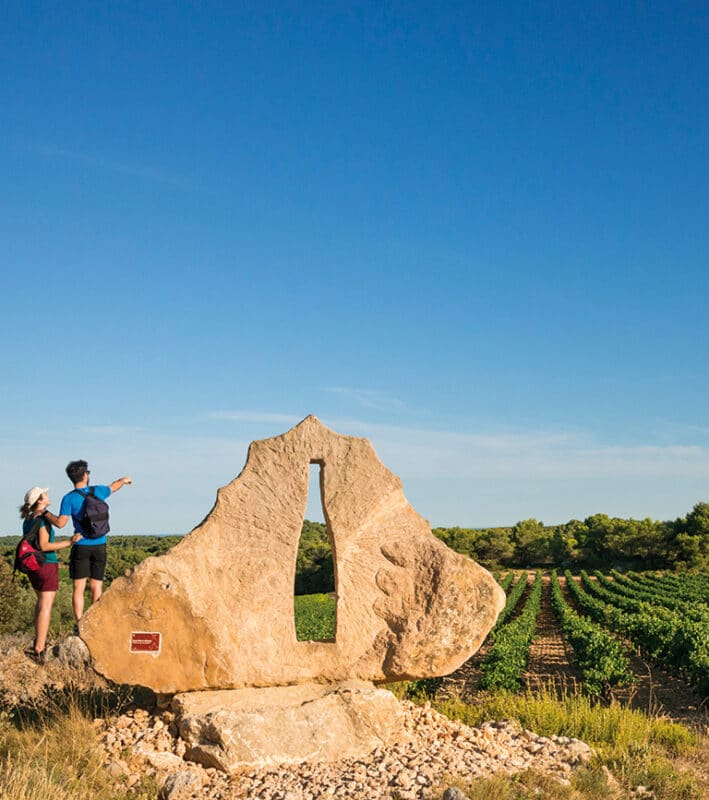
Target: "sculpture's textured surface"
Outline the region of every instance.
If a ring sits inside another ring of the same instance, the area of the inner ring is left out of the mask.
[[[367,439],[338,435],[311,416],[281,436],[252,443],[242,474],[218,492],[216,504],[205,520],[166,555],[144,561],[129,577],[119,578],[81,620],[79,632],[90,648],[96,670],[116,681],[145,685],[159,692],[255,687],[355,679],[382,681],[443,675],[451,672],[476,651],[504,604],[504,593],[486,570],[443,545],[403,496],[400,480],[382,465]],[[295,562],[308,493],[309,464],[320,463],[323,506],[332,540],[336,574],[337,622],[335,642],[297,642],[293,610]],[[158,632],[161,636],[159,653],[131,652],[130,643],[134,632]]]
[[[188,744],[186,759],[230,772],[244,765],[261,767],[306,761],[324,762],[349,757],[361,757],[400,734],[403,724],[403,707],[390,691],[375,688],[371,683],[353,681],[333,685],[305,684],[295,686],[177,694],[172,705],[177,714],[181,738]]]

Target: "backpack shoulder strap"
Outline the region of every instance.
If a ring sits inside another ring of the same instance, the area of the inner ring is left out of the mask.
[[[33,524],[26,534],[23,534],[22,538],[28,540],[37,534],[41,526],[43,521],[42,517],[39,517],[34,520]]]

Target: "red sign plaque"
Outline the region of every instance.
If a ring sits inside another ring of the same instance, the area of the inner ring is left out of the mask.
[[[156,654],[160,652],[161,646],[161,632],[135,632],[131,632],[130,645],[130,653],[152,653]]]

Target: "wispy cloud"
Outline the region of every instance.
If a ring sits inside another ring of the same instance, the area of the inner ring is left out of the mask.
[[[405,404],[399,399],[387,393],[375,390],[362,389],[343,387],[326,387],[323,391],[331,393],[338,394],[351,400],[363,407],[378,410],[401,410],[405,408]]]
[[[671,421],[662,421],[660,425],[660,431],[664,436],[677,438],[679,436],[684,438],[689,437],[693,438],[700,437],[709,437],[709,426],[673,422]]]
[[[323,423],[340,432],[365,436],[371,440],[384,463],[403,476],[423,478],[511,478],[528,480],[573,478],[586,479],[620,477],[666,476],[668,480],[684,477],[709,477],[709,448],[699,445],[640,443],[622,446],[601,442],[591,432],[575,431],[495,429],[467,432],[389,425],[379,425],[361,420],[324,418]]]
[[[80,432],[85,434],[108,435],[117,435],[134,434],[142,432],[145,428],[138,426],[127,426],[106,425],[102,426],[89,426],[80,428]]]
[[[74,161],[88,167],[116,172],[137,178],[184,188],[188,186],[190,182],[183,176],[170,172],[139,164],[118,161],[99,155],[75,151],[50,145],[35,145],[30,148],[43,156],[49,158],[55,158]]]
[[[663,476],[668,478],[709,476],[709,448],[700,444],[640,442],[627,445],[618,445],[601,441],[591,432],[579,430],[518,429],[497,427],[468,431],[373,423],[364,419],[321,416],[322,422],[337,432],[369,438],[383,462],[402,476],[421,478],[522,479],[529,480],[573,478],[580,479]],[[301,420],[292,414],[232,410],[210,413],[209,418],[264,425],[292,426]],[[282,431],[263,431],[264,436],[276,435]]]
[[[294,425],[300,421],[301,417],[290,414],[247,411],[232,411],[225,410],[221,411],[214,411],[207,414],[208,418],[214,420],[222,420],[246,423],[268,423]]]

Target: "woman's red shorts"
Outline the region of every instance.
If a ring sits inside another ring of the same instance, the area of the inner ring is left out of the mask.
[[[58,591],[58,563],[47,562],[41,566],[40,571],[29,573],[28,578],[33,588],[37,591],[43,592]]]

